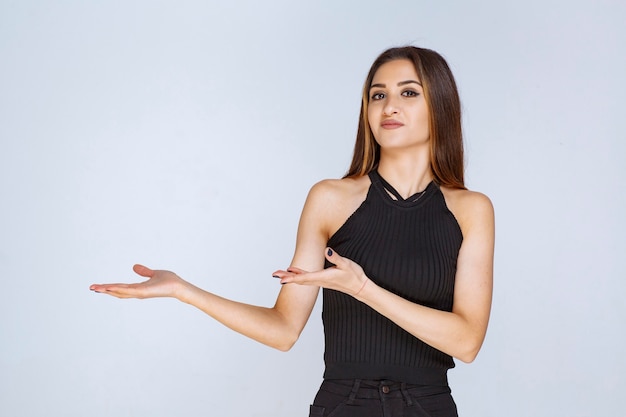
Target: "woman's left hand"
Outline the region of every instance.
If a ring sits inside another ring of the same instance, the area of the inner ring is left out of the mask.
[[[369,279],[359,265],[349,259],[342,257],[330,248],[326,248],[325,255],[326,259],[336,266],[314,272],[308,272],[295,267],[290,267],[286,271],[280,270],[273,273],[273,276],[280,279],[280,284],[288,284],[292,283],[296,284],[317,286],[335,290],[354,296],[358,295]]]

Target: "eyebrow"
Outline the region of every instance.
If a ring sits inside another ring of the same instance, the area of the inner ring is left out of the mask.
[[[405,80],[407,81],[402,81],[397,84],[397,86],[402,86],[413,83],[420,85],[418,86],[422,86],[422,85],[419,81],[413,80]],[[381,83],[377,83],[379,84],[372,84],[369,89],[376,88],[386,88],[386,85]]]

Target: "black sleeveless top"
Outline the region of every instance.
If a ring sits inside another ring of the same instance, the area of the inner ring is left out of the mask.
[[[448,312],[452,309],[457,258],[462,241],[462,233],[456,220],[447,207],[442,192],[432,181],[423,192],[405,199],[375,171],[369,174],[371,182],[366,199],[330,239],[327,244],[340,255],[358,263],[370,279],[378,285],[410,301]],[[365,304],[341,292],[324,289],[322,314],[325,336],[325,379],[386,379],[416,384],[447,385],[446,371],[455,366],[452,357],[422,342]]]

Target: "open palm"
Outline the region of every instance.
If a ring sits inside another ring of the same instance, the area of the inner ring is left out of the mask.
[[[181,286],[184,281],[177,275],[171,271],[161,270],[153,270],[145,266],[137,264],[133,266],[134,272],[143,277],[149,278],[141,283],[125,284],[121,283],[109,284],[94,284],[90,286],[90,289],[95,292],[108,294],[120,298],[138,298],[169,297],[175,297],[177,291]]]

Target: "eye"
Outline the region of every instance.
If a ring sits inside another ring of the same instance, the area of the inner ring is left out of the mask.
[[[407,90],[403,92],[402,91],[402,95],[406,97],[415,97],[419,95],[420,94],[416,91],[412,90]]]
[[[374,101],[383,99],[385,96],[385,94],[381,92],[377,92],[373,94],[372,93],[371,100],[373,100]]]

